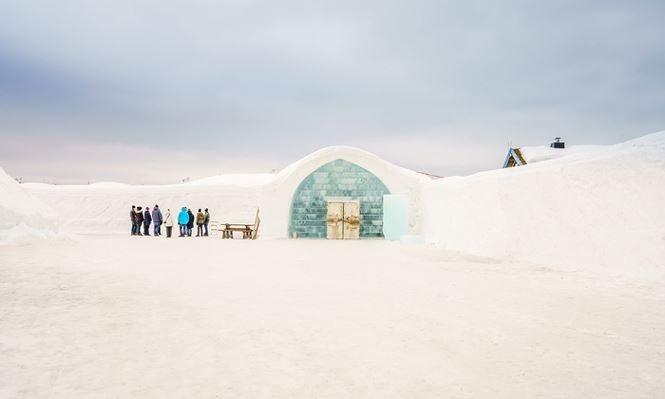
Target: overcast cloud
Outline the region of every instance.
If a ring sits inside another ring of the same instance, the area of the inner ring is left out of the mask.
[[[107,180],[162,183],[226,172],[263,172],[282,167],[321,147],[339,144],[359,146],[400,165],[440,175],[466,174],[500,166],[509,142],[517,146],[546,144],[555,136],[563,136],[569,144],[611,144],[665,128],[665,1],[301,1],[70,1],[0,0],[0,166],[23,179],[64,183]]]

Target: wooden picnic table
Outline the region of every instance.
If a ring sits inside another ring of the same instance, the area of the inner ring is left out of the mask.
[[[233,239],[233,233],[236,231],[242,232],[242,239],[256,239],[258,236],[258,232],[260,221],[259,214],[259,210],[257,207],[254,223],[219,223],[219,228],[221,228],[222,234],[222,239]]]

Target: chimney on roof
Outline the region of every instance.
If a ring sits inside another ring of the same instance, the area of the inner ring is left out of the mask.
[[[556,137],[554,140],[554,142],[550,144],[551,149],[552,148],[563,149],[565,148],[565,142],[563,142],[561,141],[561,137]]]

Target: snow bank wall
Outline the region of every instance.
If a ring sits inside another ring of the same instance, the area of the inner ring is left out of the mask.
[[[20,242],[34,238],[52,237],[58,234],[59,229],[54,213],[47,205],[25,192],[21,185],[0,169],[0,245]]]
[[[593,267],[647,275],[662,274],[665,267],[665,131],[617,145],[542,163],[488,172],[462,178],[448,178],[426,184],[423,191],[424,235],[428,241],[446,249],[484,256],[532,261],[544,264],[566,265],[575,268]]]

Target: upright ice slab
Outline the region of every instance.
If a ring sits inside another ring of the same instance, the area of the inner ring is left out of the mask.
[[[406,234],[408,230],[408,197],[404,194],[387,194],[383,196],[383,231],[385,239],[395,241],[400,240],[402,236]]]

